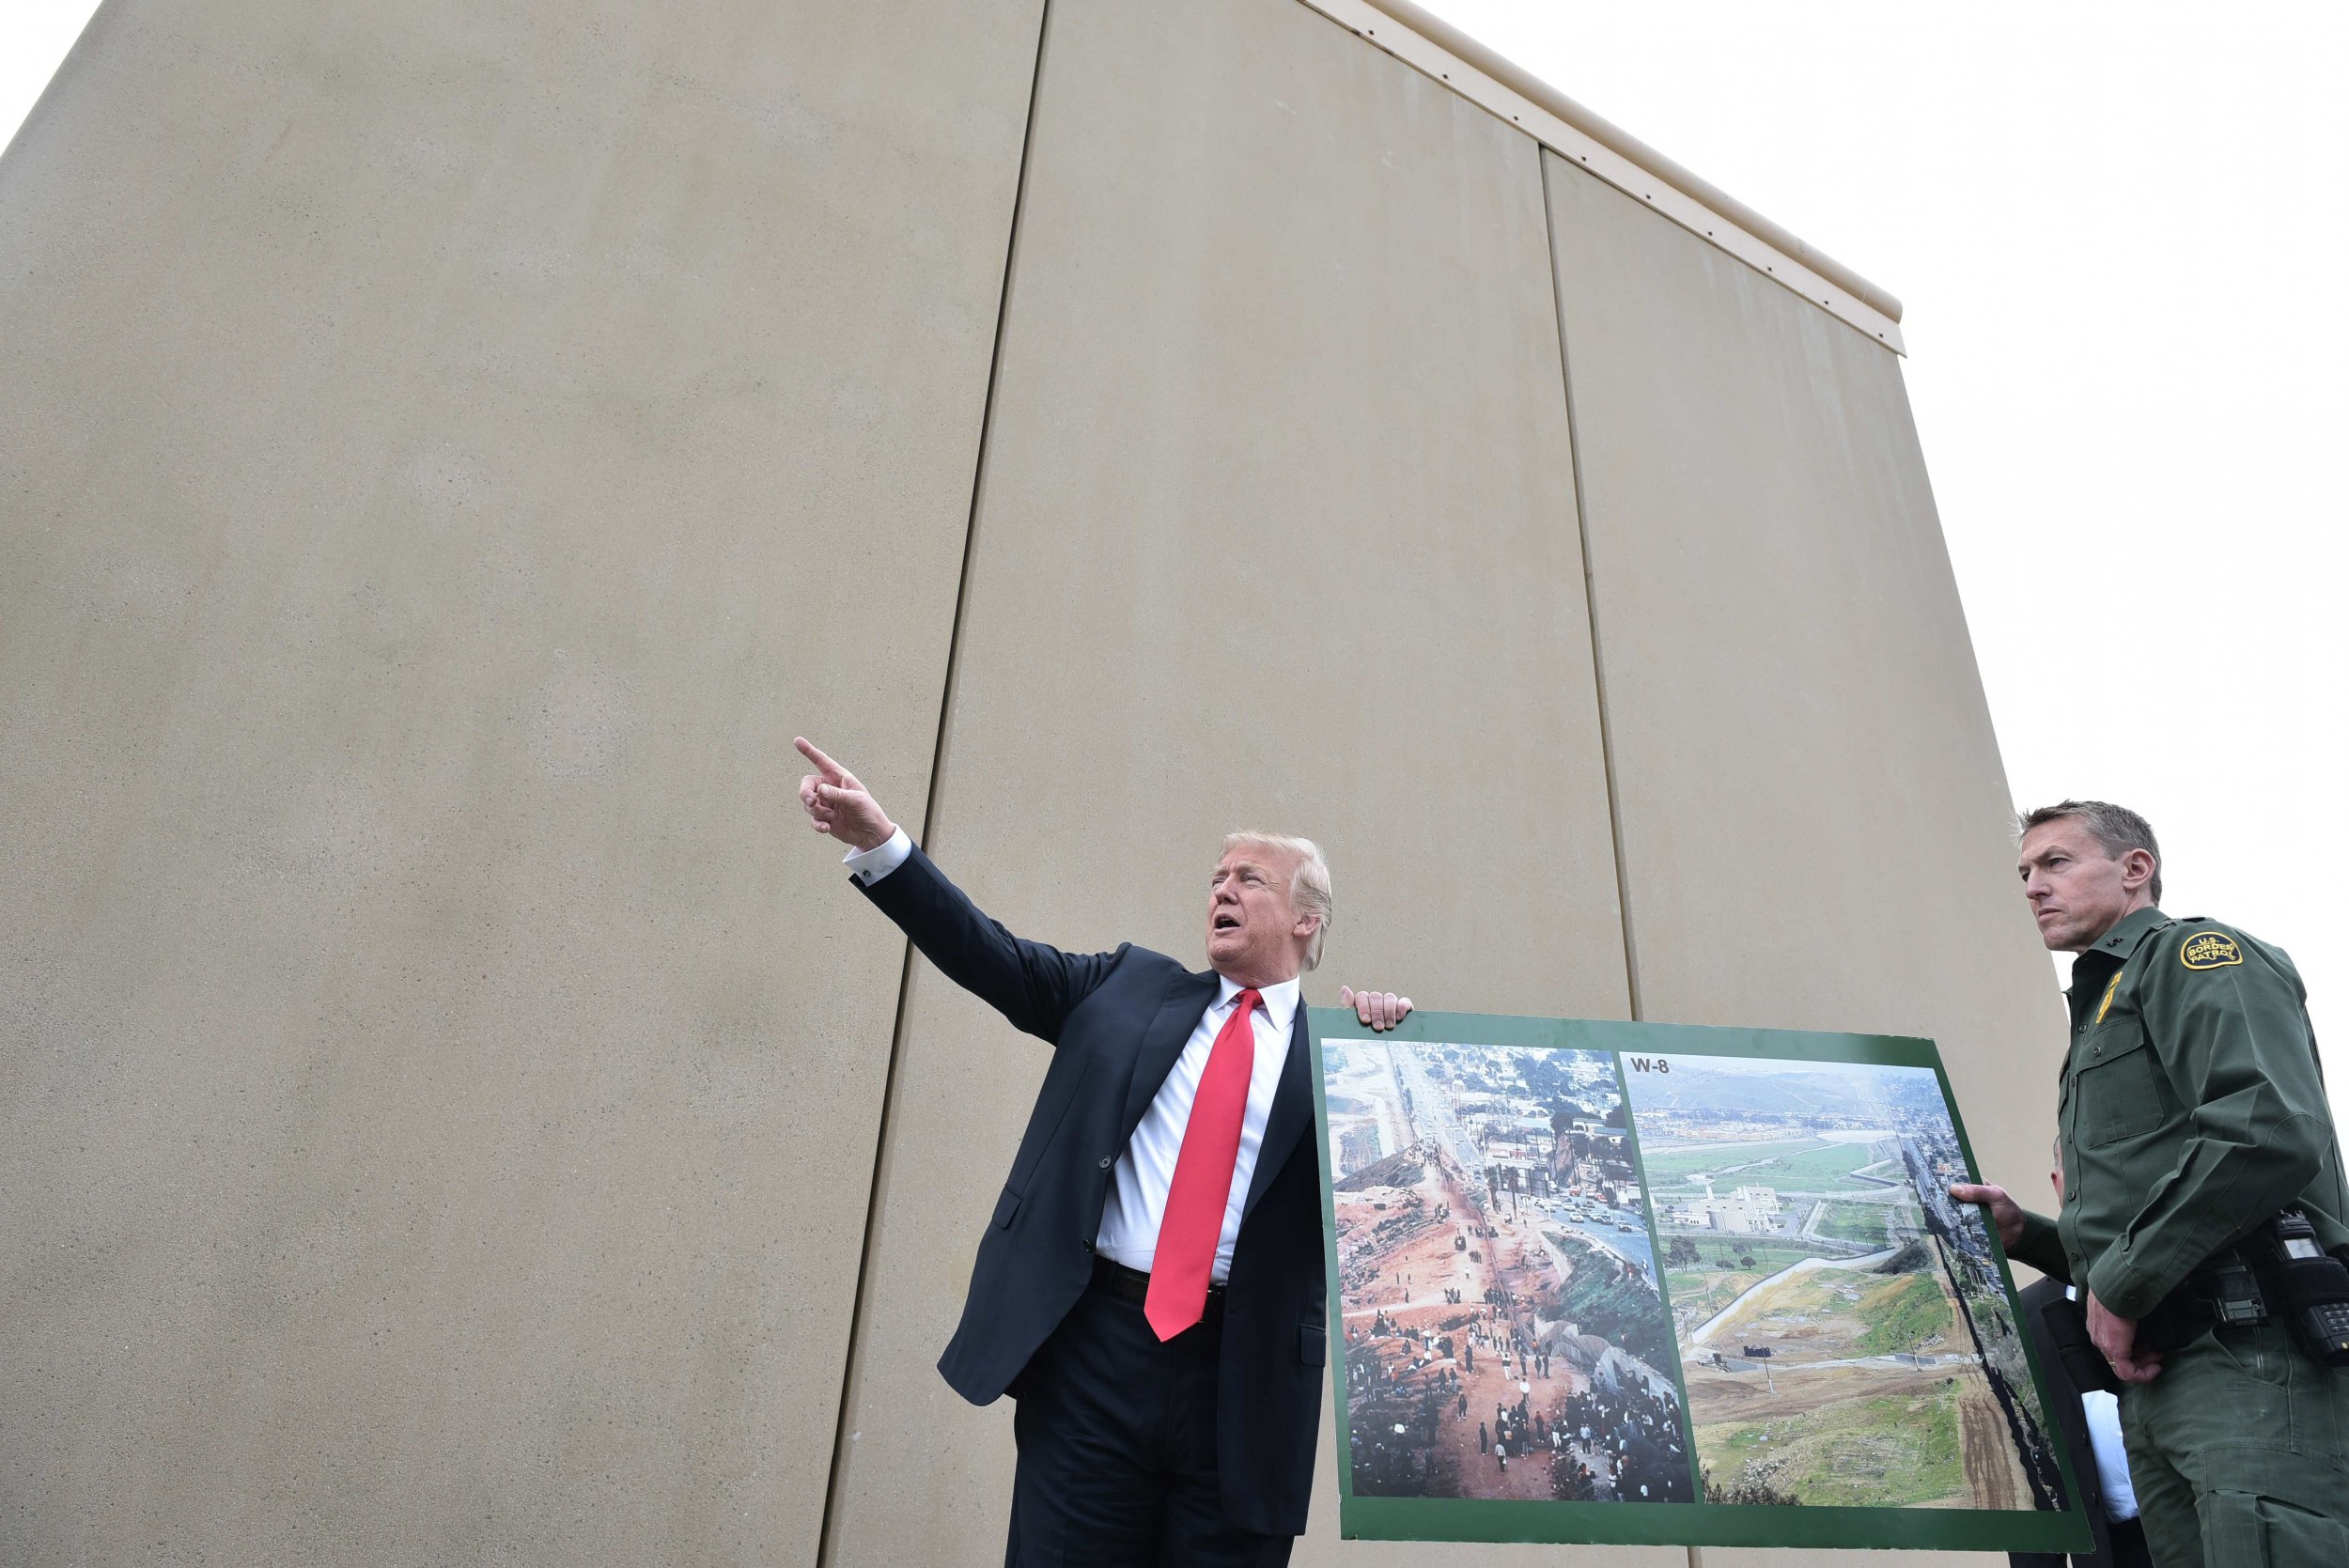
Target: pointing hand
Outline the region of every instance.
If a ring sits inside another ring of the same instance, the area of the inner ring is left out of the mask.
[[[802,777],[798,793],[815,831],[827,833],[860,850],[875,848],[892,838],[896,829],[860,781],[804,737],[795,737],[794,745],[818,771]]]

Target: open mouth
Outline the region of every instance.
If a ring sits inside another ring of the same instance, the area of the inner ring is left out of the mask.
[[[1237,917],[1227,914],[1220,914],[1213,920],[1213,929],[1220,931],[1239,929],[1241,924]]]

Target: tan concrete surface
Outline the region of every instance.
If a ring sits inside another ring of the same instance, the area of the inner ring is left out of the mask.
[[[933,747],[1035,40],[1037,4],[683,4],[307,6],[110,0],[0,169],[0,1562],[46,1563],[808,1563],[815,1556],[901,956],[891,932],[834,919],[842,873],[796,818],[789,736],[812,718],[919,808]]]
[[[1411,990],[1423,1004],[1621,1017],[1627,1006],[1535,147],[1532,143],[1300,7],[1226,0],[1191,8],[1058,5],[1051,8],[932,848],[983,906],[1020,934],[1083,948],[1133,939],[1202,966],[1206,880],[1222,831],[1250,822],[1320,836],[1332,862],[1338,914],[1309,1001],[1366,979]],[[853,1566],[977,1560],[1001,1547],[1012,1463],[1009,1404],[967,1407],[933,1372],[1048,1049],[917,965],[894,1103],[830,1561]],[[1335,1550],[1335,1482],[1326,1435],[1305,1564],[1554,1560],[1555,1553],[1372,1544]],[[1587,1555],[1590,1560],[1680,1564],[1678,1551]],[[843,890],[837,919],[856,926],[878,919]]]
[[[1937,1038],[1979,1160],[2035,1198],[2049,1140],[2063,1028],[2049,969],[2015,884],[2009,796],[1895,356],[1555,157],[1546,159],[1640,1001],[1648,1020],[1887,1032]],[[1781,1560],[1777,1555],[1707,1549],[1706,1567]]]
[[[817,732],[917,831],[942,741],[934,851],[1015,930],[1077,947],[1133,939],[1199,964],[1206,873],[1222,831],[1248,822],[1325,840],[1339,913],[1311,1002],[1371,980],[1434,1006],[1599,1017],[1644,1017],[1934,1034],[1987,1167],[2026,1186],[2044,1162],[2060,1026],[2047,968],[2013,889],[2004,784],[1893,356],[1310,10],[1280,0],[1054,6],[951,706],[940,711],[1041,1],[361,8],[111,0],[0,165],[0,1562],[808,1562],[817,1556],[902,953],[789,806],[794,730]],[[827,1560],[839,1564],[965,1563],[1000,1551],[1011,1465],[1009,1405],[971,1410],[934,1374],[1045,1050],[916,964],[907,994]],[[1681,1551],[1338,1544],[1327,1411],[1306,1563],[1683,1562]],[[1556,299],[1563,295],[1602,657],[1594,672]],[[1628,969],[1600,740],[1605,691],[1635,944]],[[1783,1558],[1711,1548],[1708,1568]]]

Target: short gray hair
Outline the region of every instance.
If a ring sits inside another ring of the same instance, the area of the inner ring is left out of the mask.
[[[2018,816],[2018,836],[2048,822],[2066,818],[2079,820],[2110,859],[2117,861],[2133,849],[2143,849],[2155,859],[2155,868],[2147,889],[2154,903],[2158,905],[2162,896],[2161,855],[2153,828],[2142,815],[2125,807],[2104,801],[2067,799],[2052,805],[2036,808]]]
[[[1299,912],[1317,916],[1319,922],[1303,956],[1302,966],[1307,971],[1317,968],[1331,918],[1332,901],[1329,869],[1321,848],[1311,839],[1247,830],[1228,833],[1221,844],[1224,854],[1243,846],[1270,849],[1292,855],[1298,860],[1289,893],[1294,906]]]

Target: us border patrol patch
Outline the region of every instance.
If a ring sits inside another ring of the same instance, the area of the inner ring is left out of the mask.
[[[2243,963],[2239,946],[2232,938],[2217,932],[2202,932],[2189,939],[2180,950],[2181,962],[2188,970],[2207,970]]]

